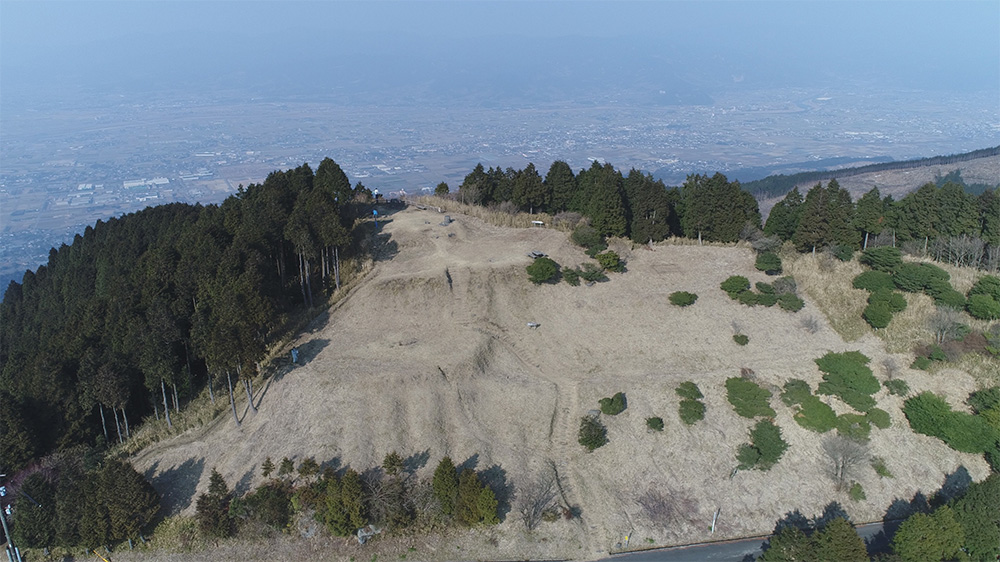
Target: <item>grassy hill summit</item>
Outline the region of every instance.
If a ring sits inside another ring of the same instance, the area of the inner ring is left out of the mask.
[[[524,269],[540,251],[566,269],[591,261],[566,233],[552,228],[519,228],[490,224],[477,209],[439,200],[454,221],[448,223],[434,207],[408,207],[379,220],[379,248],[360,281],[284,349],[297,348],[298,365],[281,359],[256,387],[255,411],[239,400],[240,426],[228,415],[142,449],[131,460],[162,495],[169,517],[158,532],[165,544],[176,537],[168,527],[194,514],[197,495],[207,490],[213,469],[243,493],[267,481],[260,470],[268,459],[316,460],[321,466],[363,472],[381,466],[387,453],[399,451],[414,479],[429,479],[442,456],[490,476],[499,501],[500,525],[424,536],[389,535],[369,546],[323,541],[330,559],[377,555],[397,559],[597,558],[616,548],[627,535],[650,546],[769,534],[778,518],[793,510],[816,515],[833,501],[842,504],[855,522],[881,520],[894,500],[937,490],[948,475],[964,471],[978,482],[991,470],[981,455],[955,451],[939,439],[912,432],[902,410],[905,397],[933,391],[959,411],[971,392],[998,381],[995,360],[969,359],[926,371],[912,368],[914,343],[931,336],[925,320],[936,309],[927,295],[907,295],[911,305],[878,334],[864,323],[865,292],[851,287],[850,280],[864,269],[857,261],[840,262],[825,254],[781,253],[803,307],[796,312],[731,297],[719,286],[733,276],[743,276],[762,297],[777,279],[755,268],[755,253],[748,245],[722,245],[675,239],[643,246],[612,238],[609,245],[626,263],[625,273],[608,273],[605,283],[531,283]],[[831,380],[819,358],[863,356],[877,384],[867,414],[824,387]],[[220,559],[263,559],[275,553],[315,552],[318,544],[298,528],[265,544],[242,539],[214,548]],[[861,461],[839,480],[831,476],[831,441],[863,426],[868,428]],[[529,532],[521,520],[518,501],[540,479],[555,482],[551,512]],[[771,467],[743,463],[746,447],[764,451],[762,424],[775,426],[786,446]],[[758,388],[753,397],[772,411],[743,418],[729,387]],[[596,418],[606,429],[606,444],[590,451],[580,444],[581,419]],[[825,433],[799,420],[812,414],[825,406],[835,418]],[[965,293],[977,277],[971,270],[950,268],[954,288]],[[602,397],[626,396],[619,414],[600,413]],[[685,400],[702,403],[703,418],[679,415]],[[893,394],[885,382],[905,379],[909,393]],[[698,296],[684,307],[670,302],[678,291]],[[166,551],[141,555],[141,559],[171,559]]]

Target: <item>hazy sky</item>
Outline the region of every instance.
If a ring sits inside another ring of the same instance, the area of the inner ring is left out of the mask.
[[[744,81],[754,86],[799,85],[855,80],[883,87],[1000,91],[1000,1],[804,1],[520,2],[516,1],[302,2],[189,1],[73,2],[3,0],[0,4],[0,92],[12,99],[61,89],[86,88],[217,88],[222,82],[239,87],[288,84],[343,88],[355,84],[372,88],[407,87],[434,73],[450,76],[455,87],[457,73],[467,74],[470,83],[487,88],[521,80],[546,80],[563,72],[566,87],[592,73],[606,83],[620,76],[626,86],[662,73],[665,82],[711,90]],[[482,79],[489,72],[503,79]]]

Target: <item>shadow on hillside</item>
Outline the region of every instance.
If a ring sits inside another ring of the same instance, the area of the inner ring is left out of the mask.
[[[146,478],[161,496],[161,505],[165,514],[172,515],[179,513],[193,503],[198,483],[204,472],[205,458],[195,459],[191,458],[180,465],[155,474],[159,466],[159,460],[144,473]]]
[[[485,485],[489,486],[494,492],[497,502],[497,513],[500,520],[505,521],[507,515],[511,509],[511,500],[513,499],[514,487],[512,483],[507,480],[507,473],[501,466],[495,464],[481,472],[481,478]]]
[[[931,495],[930,499],[921,492],[917,492],[912,499],[908,501],[898,498],[892,502],[883,517],[883,530],[866,541],[869,554],[875,554],[889,552],[893,538],[905,519],[916,513],[928,513],[953,499],[963,496],[972,483],[972,479],[965,466],[959,466],[953,473],[947,474],[941,487]]]
[[[458,474],[460,474],[467,469],[472,470],[476,470],[479,460],[479,454],[475,453],[470,457],[460,464],[456,466]]]
[[[403,462],[403,470],[411,475],[428,464],[430,456],[429,448],[424,451],[419,453],[415,453],[405,458]]]
[[[391,235],[384,233],[378,233],[372,237],[372,254],[374,261],[378,262],[391,261],[399,252],[399,248],[397,243],[391,239]]]

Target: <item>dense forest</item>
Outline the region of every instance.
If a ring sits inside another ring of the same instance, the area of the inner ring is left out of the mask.
[[[71,243],[51,250],[47,265],[25,273],[22,284],[11,282],[0,308],[0,435],[0,466],[10,472],[50,453],[76,445],[124,440],[136,421],[152,414],[170,423],[170,413],[203,388],[227,388],[231,404],[235,385],[251,393],[250,382],[269,344],[275,340],[291,312],[315,305],[315,294],[329,294],[340,286],[340,261],[359,252],[357,237],[353,236],[355,218],[372,194],[360,184],[352,188],[346,175],[332,159],[323,159],[315,173],[308,165],[270,174],[263,183],[242,188],[219,206],[169,204],[95,223]]]

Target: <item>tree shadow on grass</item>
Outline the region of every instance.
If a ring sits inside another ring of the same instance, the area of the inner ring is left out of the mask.
[[[404,459],[403,464],[403,471],[412,474],[428,464],[430,456],[429,448],[421,452],[412,454]]]
[[[508,481],[506,471],[499,465],[494,464],[480,473],[481,478],[485,485],[492,489],[498,502],[497,509],[497,513],[500,520],[504,521],[511,508],[511,503],[514,493],[514,487],[512,483]]]
[[[179,465],[155,474],[159,466],[159,461],[148,469],[145,474],[146,478],[160,495],[163,511],[168,515],[175,515],[193,504],[198,484],[205,470],[205,458],[195,459],[191,458]]]

